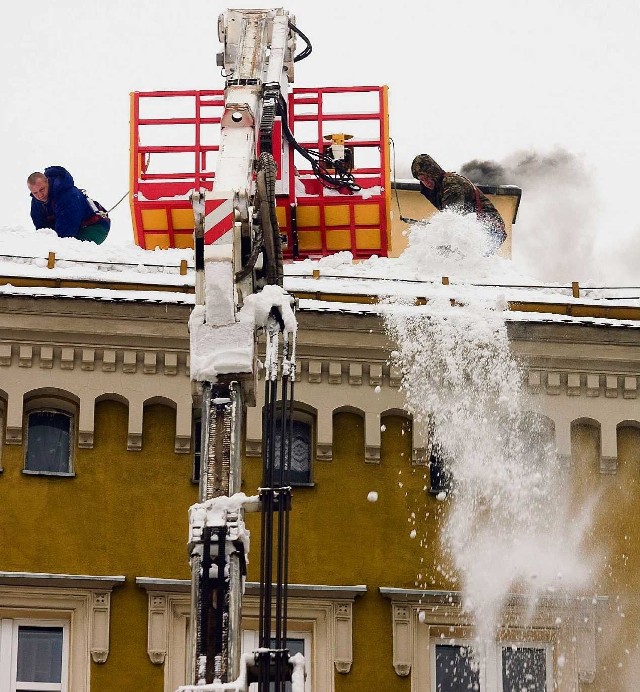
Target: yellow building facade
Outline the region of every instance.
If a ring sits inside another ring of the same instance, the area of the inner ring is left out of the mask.
[[[188,320],[193,301],[193,277],[185,276],[184,286],[154,286],[118,281],[116,271],[78,286],[58,277],[52,285],[26,267],[18,290],[14,276],[0,279],[0,414],[2,418],[0,502],[0,690],[18,690],[17,679],[33,682],[28,689],[70,692],[168,692],[185,682],[189,620],[188,507],[197,500],[196,420],[189,374]],[[291,514],[289,636],[308,658],[308,692],[387,691],[436,692],[438,646],[459,647],[472,638],[472,623],[460,607],[459,585],[437,567],[447,561],[439,540],[448,505],[430,491],[429,459],[419,432],[406,410],[401,373],[388,363],[392,347],[370,295],[343,295],[299,291],[298,375],[295,387],[295,418],[300,426],[300,448]],[[482,689],[502,689],[499,674],[502,651],[528,647],[540,653],[547,689],[602,692],[630,689],[640,670],[640,563],[636,554],[638,477],[640,461],[640,315],[633,305],[597,310],[587,300],[519,307],[530,315],[508,325],[513,351],[526,362],[526,386],[552,425],[577,515],[588,502],[594,506],[587,541],[602,565],[588,594],[544,600],[529,618],[516,594],[508,603],[509,623],[499,632],[490,654],[492,670]],[[256,407],[247,410],[242,491],[256,495],[262,476],[261,384],[259,380]],[[243,623],[245,648],[256,644],[259,516],[247,514],[252,539]],[[513,221],[519,195],[503,194],[510,212]],[[566,316],[564,321],[544,319],[552,309]],[[43,655],[50,666],[33,668]],[[404,215],[419,214],[407,203]],[[413,526],[425,540],[411,538]],[[582,321],[570,316],[581,307]]]

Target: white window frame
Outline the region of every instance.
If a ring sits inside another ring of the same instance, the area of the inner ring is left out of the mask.
[[[48,624],[62,621],[68,623],[68,692],[89,692],[91,663],[101,664],[106,662],[109,652],[110,600],[112,589],[125,581],[125,576],[99,576],[35,573],[0,572],[0,619],[37,621]],[[0,690],[8,689],[0,678]]]
[[[305,692],[312,692],[311,682],[313,678],[312,665],[313,665],[312,646],[312,633],[308,631],[287,631],[287,639],[301,639],[304,641],[305,673]],[[256,630],[243,629],[242,636],[242,653],[250,653],[259,649],[259,632]],[[257,692],[258,683],[252,683],[249,687],[249,692]]]
[[[70,631],[70,624],[68,620],[53,619],[3,618],[0,621],[0,689],[10,692],[19,692],[23,690],[38,690],[38,692],[69,692],[69,661],[70,647],[69,643]],[[17,682],[18,639],[19,627],[27,627],[62,628],[63,636],[61,682],[57,683]]]

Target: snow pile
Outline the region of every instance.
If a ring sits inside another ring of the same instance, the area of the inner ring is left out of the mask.
[[[443,546],[454,572],[445,576],[461,580],[464,594],[463,605],[474,617],[480,640],[493,640],[509,593],[518,591],[533,601],[542,594],[577,590],[587,585],[591,572],[579,549],[582,527],[571,519],[551,430],[536,410],[523,386],[523,368],[511,354],[506,329],[504,305],[481,293],[468,290],[462,304],[452,304],[448,295],[432,295],[427,305],[420,307],[395,299],[387,300],[386,329],[398,346],[391,359],[402,368],[407,407],[417,421],[427,424],[453,478],[446,522],[442,535]],[[430,233],[418,235],[419,228],[412,229],[412,242],[401,260],[407,266],[419,268],[424,259],[439,265],[444,273],[451,271],[454,256],[459,275],[484,273],[496,258],[486,257],[482,228],[470,216],[458,218],[437,214]]]
[[[101,245],[72,238],[59,238],[51,229],[29,230],[14,228],[0,227],[0,276],[29,276],[34,278],[92,280],[144,283],[157,283],[165,285],[182,285],[194,282],[192,277],[180,275],[180,264],[184,259],[189,267],[193,267],[193,250],[145,250],[131,243],[121,245],[111,244],[107,241]],[[55,265],[51,270],[47,266],[49,253],[55,253]]]
[[[279,286],[265,286],[260,292],[246,297],[244,304],[238,314],[238,320],[225,324],[210,325],[205,320],[205,306],[196,306],[192,311],[189,322],[191,345],[191,378],[198,381],[215,381],[219,375],[231,373],[250,373],[254,371],[255,345],[256,329],[266,327],[269,316],[273,309],[277,310],[283,321],[285,334],[296,333],[297,325],[292,305],[294,299]]]

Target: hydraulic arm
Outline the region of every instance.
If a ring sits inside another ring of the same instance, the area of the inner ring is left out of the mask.
[[[246,690],[251,682],[257,682],[261,692],[284,690],[292,669],[286,644],[288,516],[292,498],[288,478],[295,356],[296,325],[291,298],[282,290],[282,257],[275,205],[276,167],[271,137],[278,102],[293,76],[295,38],[292,19],[283,9],[269,10],[229,10],[219,17],[219,35],[225,50],[217,57],[226,79],[219,155],[212,191],[195,190],[191,197],[195,217],[196,304],[190,320],[192,377],[202,404],[201,470],[198,503],[190,509],[190,557],[192,573],[191,681],[183,690]],[[243,421],[247,405],[255,405],[255,384],[257,377],[256,340],[259,333],[266,335],[263,484],[256,497],[247,497],[240,492]],[[261,580],[259,650],[241,657],[241,606],[250,538],[244,524],[244,511],[260,509],[262,516]]]

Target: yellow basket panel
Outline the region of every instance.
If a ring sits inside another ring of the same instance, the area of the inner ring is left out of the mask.
[[[142,225],[144,232],[164,231],[168,230],[167,217],[165,209],[152,209],[144,210],[141,210]]]
[[[325,206],[325,226],[347,226],[350,224],[349,211],[349,205],[338,205],[334,206]]]
[[[194,247],[194,243],[193,234],[176,234],[174,237],[174,247],[180,249],[191,249]]]
[[[381,234],[379,229],[356,229],[356,247],[359,249],[381,249]]]
[[[286,209],[282,207],[276,207],[276,214],[279,226],[286,226],[287,222],[286,213]]]
[[[192,209],[173,209],[170,211],[174,230],[193,230],[194,226],[194,217]]]
[[[326,237],[327,249],[332,251],[347,250],[351,250],[351,235],[349,230],[334,230],[332,231],[326,231]]]
[[[156,233],[145,233],[145,249],[149,250],[153,250],[157,247],[161,249],[168,249],[171,247],[168,234]]]
[[[297,225],[299,228],[306,227],[320,227],[320,206],[298,206],[297,211]]]
[[[378,205],[368,204],[370,205],[355,205],[354,214],[355,222],[356,226],[365,225],[380,225],[380,211]]]
[[[321,233],[320,231],[306,231],[298,234],[298,244],[299,250],[304,251],[321,250],[322,246]]]

